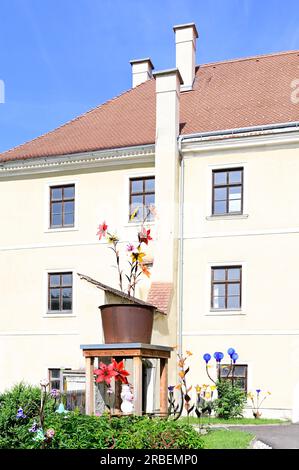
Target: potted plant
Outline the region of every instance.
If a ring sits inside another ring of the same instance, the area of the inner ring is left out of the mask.
[[[110,232],[108,226],[105,221],[99,225],[97,234],[100,240],[105,238],[115,257],[118,276],[119,289],[124,294],[123,297],[125,303],[107,304],[100,306],[105,343],[142,343],[149,344],[151,340],[155,307],[144,302],[137,302],[135,298],[135,290],[137,284],[143,276],[150,277],[150,272],[144,262],[145,254],[144,249],[152,239],[150,230],[145,227],[143,221],[137,237],[137,244],[129,243],[126,248],[128,265],[128,270],[125,272],[121,266],[121,259],[119,247],[120,240],[116,234]],[[130,218],[134,218],[134,212]]]

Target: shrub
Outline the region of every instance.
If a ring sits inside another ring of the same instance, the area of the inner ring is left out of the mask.
[[[10,390],[0,394],[0,448],[12,448],[33,447],[32,440],[32,434],[28,432],[33,419],[38,416],[38,411],[40,406],[41,392],[40,387],[28,385],[22,382],[22,383],[16,385]],[[51,413],[53,410],[54,401],[50,399],[46,406],[45,413]],[[16,419],[17,410],[22,407],[27,418]]]
[[[164,419],[132,416],[110,418],[108,414],[100,417],[82,415],[77,411],[64,414],[53,413],[51,407],[46,414],[45,421],[45,429],[51,428],[55,430],[54,438],[44,445],[49,449],[174,449],[198,449],[203,447],[202,438],[193,427],[186,424]],[[27,418],[20,420],[16,420],[16,406],[19,407],[18,395],[14,388],[14,399],[6,392],[6,407],[2,406],[0,413],[1,426],[0,433],[0,448],[19,448],[28,449],[41,447],[41,443],[33,440],[35,434],[29,431],[33,421],[29,415],[36,416],[32,409]],[[28,399],[29,394],[35,398],[38,404],[39,389],[31,388],[29,393],[28,388],[23,388],[21,394]]]
[[[231,382],[222,380],[217,383],[218,398],[213,402],[213,408],[217,416],[217,417],[225,419],[235,418],[242,417],[245,404],[246,404],[246,396],[244,392],[241,388],[236,385],[233,386]]]

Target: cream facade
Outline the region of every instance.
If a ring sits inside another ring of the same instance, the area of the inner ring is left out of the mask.
[[[0,386],[2,390],[21,380],[35,384],[52,369],[77,369],[85,367],[79,344],[103,342],[98,306],[106,302],[104,293],[79,278],[77,273],[85,274],[117,289],[117,277],[111,254],[104,240],[99,241],[96,235],[97,225],[105,220],[112,229],[116,229],[125,247],[129,241],[134,241],[139,224],[129,221],[129,183],[132,178],[155,176],[155,192],[156,220],[149,224],[154,240],[149,255],[154,257],[151,281],[172,283],[174,292],[168,314],[156,314],[152,343],[177,347],[179,352],[192,350],[190,380],[193,385],[207,383],[202,357],[205,352],[224,351],[233,346],[239,354],[238,363],[246,366],[247,374],[246,380],[247,390],[269,390],[272,394],[265,403],[262,411],[264,416],[287,417],[299,422],[299,325],[297,291],[299,219],[298,210],[299,138],[298,123],[293,123],[202,134],[180,135],[180,95],[193,89],[197,32],[194,24],[175,26],[177,50],[177,68],[155,73],[156,87],[156,138],[154,144],[105,151],[5,162],[0,167],[1,228],[0,237],[0,314]],[[239,214],[212,215],[212,190],[213,172],[243,169],[242,209]],[[234,309],[211,309],[211,269],[235,266],[242,267],[241,292],[241,305]],[[75,185],[75,219],[73,227],[60,229],[50,228],[50,188],[59,185]],[[48,275],[56,272],[73,274],[73,305],[71,313],[48,313]],[[133,62],[133,87],[150,78],[153,68],[149,58]],[[177,382],[176,352],[170,363],[169,383]],[[145,301],[151,284],[147,280],[139,285],[137,295]],[[216,367],[210,371],[216,377]]]
[[[203,143],[186,141],[184,156],[184,223],[183,238],[184,250],[182,326],[183,349],[203,352],[224,351],[233,346],[239,354],[238,364],[247,365],[247,391],[259,389],[271,391],[272,395],[264,403],[263,415],[293,418],[298,421],[298,397],[299,373],[297,362],[299,347],[299,323],[296,294],[297,277],[299,220],[296,207],[299,198],[296,182],[299,169],[298,156],[299,133],[295,131],[280,134],[238,138],[232,143],[219,140]],[[243,167],[244,175],[244,209],[241,215],[212,216],[212,171],[221,169],[225,170]],[[229,309],[218,311],[211,308],[211,268],[218,266],[242,266],[242,303],[240,309]],[[196,354],[190,358],[193,384],[201,376],[203,383],[206,378],[203,361]],[[216,376],[215,367],[211,372]]]

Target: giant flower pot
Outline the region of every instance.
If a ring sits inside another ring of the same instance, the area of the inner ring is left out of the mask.
[[[150,306],[145,306],[137,304],[108,304],[100,306],[105,344],[106,343],[141,343],[150,344],[153,326],[153,321],[155,308]]]

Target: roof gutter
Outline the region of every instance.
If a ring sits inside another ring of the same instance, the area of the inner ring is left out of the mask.
[[[247,127],[235,128],[223,130],[203,132],[199,133],[193,133],[184,135],[180,135],[179,140],[179,145],[181,146],[183,140],[200,140],[205,139],[211,137],[232,136],[240,134],[258,132],[265,132],[273,130],[281,130],[290,129],[290,131],[299,131],[299,121],[294,121],[292,122],[281,123]],[[182,151],[180,147],[179,152]]]

